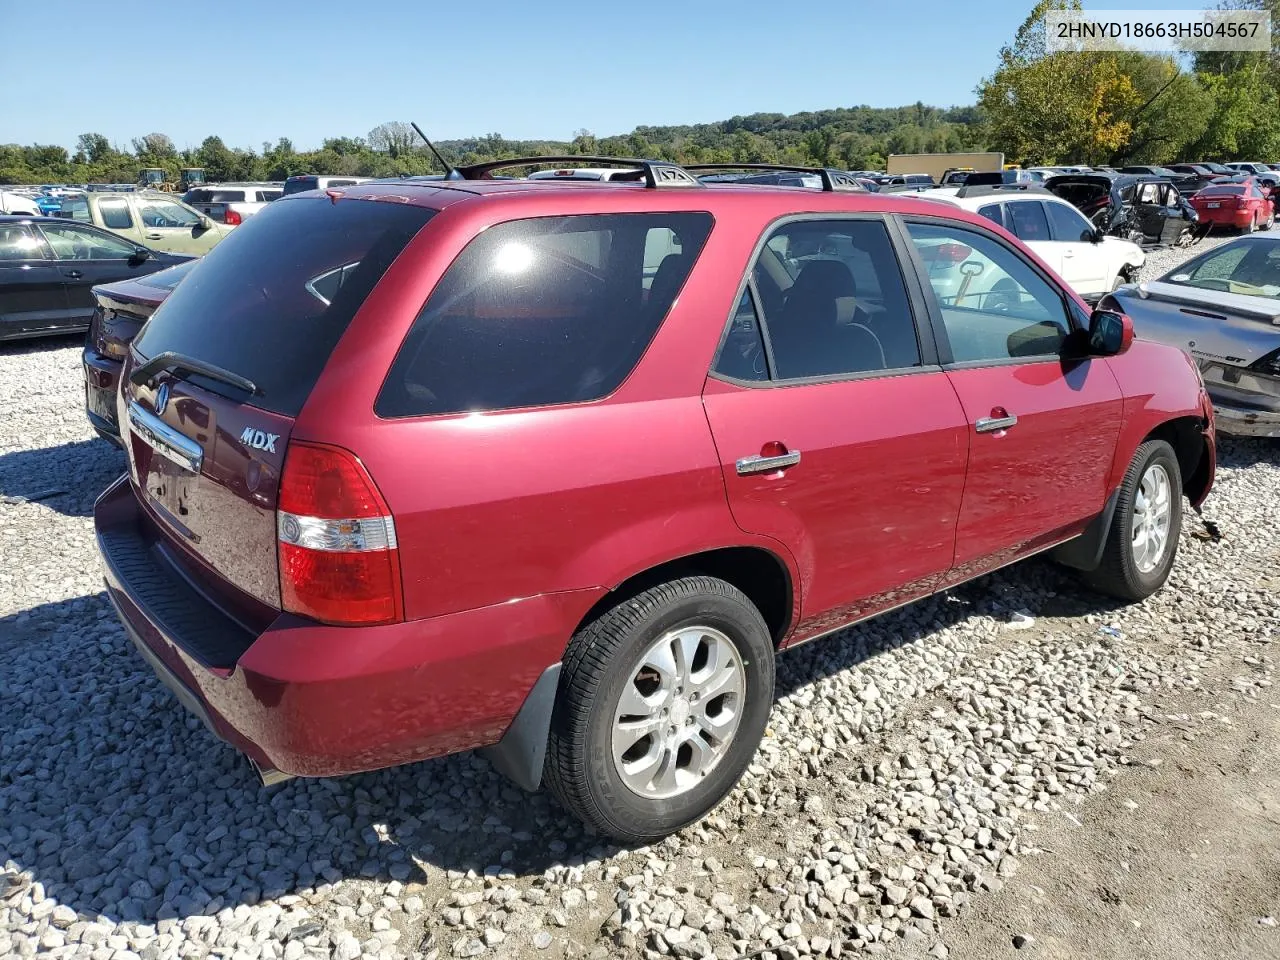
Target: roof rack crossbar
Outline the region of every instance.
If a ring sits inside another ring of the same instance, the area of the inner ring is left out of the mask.
[[[980,196],[1000,193],[1021,192],[1030,193],[1053,194],[1039,183],[1029,182],[1016,182],[1015,183],[985,184],[960,187],[955,196],[960,198]]]
[[[842,191],[851,192],[868,192],[857,182],[857,178],[847,172],[831,168],[763,163],[705,163],[703,164],[687,164],[682,168],[688,171],[714,171],[749,170],[784,172],[799,172],[813,174],[819,177],[824,192]]]
[[[641,174],[647,188],[700,187],[705,185],[682,167],[670,162],[643,159],[578,155],[566,156],[533,156],[490,161],[455,168],[456,172],[465,180],[489,179],[489,174],[498,169],[527,166],[571,163],[605,165],[634,168]]]

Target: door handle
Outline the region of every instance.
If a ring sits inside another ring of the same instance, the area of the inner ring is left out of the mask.
[[[163,235],[158,233],[151,233],[146,235],[146,239],[154,240],[158,240],[163,239]]]
[[[1075,255],[1073,251],[1063,251],[1063,258],[1073,258]]]
[[[799,451],[790,451],[782,454],[769,456],[756,455],[741,458],[736,461],[736,470],[738,475],[743,476],[785,469],[800,463],[801,455]]]
[[[983,433],[993,432],[1007,429],[1017,425],[1018,419],[1015,415],[1007,415],[1001,416],[995,416],[978,419],[975,423],[976,432]]]
[[[72,279],[80,279],[84,274],[79,270],[73,269],[71,270],[64,271],[65,276]]]

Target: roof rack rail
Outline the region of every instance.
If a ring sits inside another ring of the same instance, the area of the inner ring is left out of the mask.
[[[830,168],[761,163],[707,163],[686,165],[682,168],[689,171],[730,171],[734,170],[776,172],[797,172],[813,174],[819,177],[824,192],[842,191],[849,192],[870,192],[857,182],[857,178],[847,172]]]
[[[643,179],[647,188],[676,188],[705,186],[699,180],[680,166],[671,162],[642,159],[578,155],[568,156],[540,156],[515,158],[484,162],[455,168],[461,179],[470,180],[490,179],[489,174],[495,170],[514,167],[569,163],[607,165],[634,168],[637,172],[637,180]]]
[[[974,197],[1002,193],[1021,192],[1051,194],[1052,193],[1038,182],[1021,182],[967,186],[962,186],[955,195],[957,198]]]

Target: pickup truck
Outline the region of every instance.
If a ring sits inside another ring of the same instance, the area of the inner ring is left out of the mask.
[[[92,224],[110,231],[132,242],[160,251],[200,256],[206,253],[233,230],[233,226],[218,223],[169,194],[149,191],[126,193],[102,193],[94,192],[64,196],[55,216]]]

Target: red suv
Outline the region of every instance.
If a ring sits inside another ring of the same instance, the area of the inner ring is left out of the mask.
[[[1135,340],[1127,316],[1090,310],[1022,244],[987,219],[923,199],[870,194],[821,175],[824,190],[704,183],[680,166],[627,161],[635,181],[495,180],[483,164],[430,183],[374,183],[284,197],[250,219],[196,265],[143,327],[125,356],[117,408],[129,469],[97,502],[96,528],[111,598],[142,656],[215,734],[250,756],[264,780],[349,774],[483,746],[501,771],[531,790],[544,781],[567,808],[603,832],[632,843],[658,838],[702,816],[731,789],[755,753],[772,703],[775,653],[1050,548],[1102,592],[1137,601],[1160,588],[1175,559],[1184,493],[1197,506],[1210,491],[1216,466],[1212,409],[1194,364],[1176,348]]]

